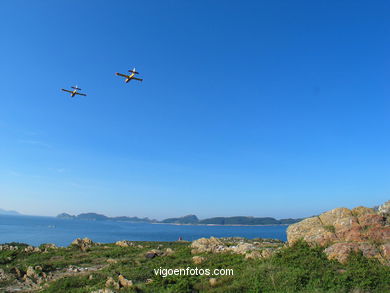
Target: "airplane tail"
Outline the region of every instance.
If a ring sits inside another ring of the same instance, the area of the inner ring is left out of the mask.
[[[133,70],[127,70],[130,72],[135,74],[139,74],[140,73],[136,71],[136,68],[133,68]]]

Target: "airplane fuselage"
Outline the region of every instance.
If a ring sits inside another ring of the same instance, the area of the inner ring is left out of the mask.
[[[86,96],[86,94],[81,93],[77,92],[77,90],[81,90],[82,89],[76,88],[72,90],[62,89],[64,91],[70,93],[70,95],[72,98],[76,96],[77,95]]]
[[[135,69],[132,71],[128,71],[132,74],[127,75],[127,74],[118,73],[117,71],[116,75],[126,78],[124,79],[125,83],[127,83],[133,79],[136,80],[140,81],[144,80],[140,78],[136,78],[135,75],[139,73],[135,71]]]
[[[128,75],[125,81],[127,83],[133,78],[135,74],[133,73],[130,75]]]

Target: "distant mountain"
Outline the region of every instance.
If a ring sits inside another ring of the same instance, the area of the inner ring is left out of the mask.
[[[274,218],[270,217],[249,217],[245,216],[225,217],[215,217],[201,220],[200,221],[196,215],[189,215],[181,217],[173,218],[169,218],[159,221],[147,218],[129,217],[124,216],[120,217],[108,217],[104,215],[95,213],[83,213],[76,216],[65,213],[57,215],[58,218],[67,219],[92,220],[93,221],[110,221],[138,223],[154,223],[177,224],[184,224],[217,225],[269,225],[292,224],[300,221],[303,219],[282,219],[278,220]]]
[[[114,221],[121,222],[142,223],[152,223],[157,222],[156,220],[152,220],[148,218],[128,217],[124,216],[120,217],[108,217],[104,215],[95,213],[83,213],[76,216],[75,215],[71,215],[67,213],[62,213],[58,215],[57,214],[57,218],[66,219],[91,220],[89,221]]]
[[[82,213],[77,216],[77,219],[86,220],[91,220],[100,221],[109,220],[109,216],[108,218],[107,216],[95,213]]]
[[[5,209],[0,209],[0,215],[22,215],[18,212],[14,211],[3,210]]]
[[[240,216],[236,216],[234,217],[216,217],[202,220],[198,223],[203,224],[207,224],[228,225],[262,225],[275,224],[279,224],[281,223],[277,220],[273,218],[269,217],[260,218],[250,217]]]
[[[286,219],[281,219],[279,220],[280,224],[293,224],[301,221],[305,218],[298,218],[296,219],[290,218]]]
[[[196,215],[188,215],[186,216],[185,216],[177,218],[168,218],[164,220],[160,221],[160,223],[165,223],[188,224],[195,224],[199,223],[199,220]]]
[[[65,213],[60,213],[62,214],[57,215],[57,218],[66,219],[75,219],[76,217],[76,216]]]

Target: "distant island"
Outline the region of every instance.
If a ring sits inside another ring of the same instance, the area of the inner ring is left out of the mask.
[[[83,213],[76,216],[75,215],[71,215],[67,213],[62,213],[58,215],[57,214],[57,218],[66,219],[90,220],[97,221],[106,221],[104,220],[117,221],[127,222],[138,223],[155,223],[159,221],[151,219],[147,218],[129,217],[124,216],[120,217],[108,217],[104,215],[95,213]]]
[[[198,225],[287,225],[299,222],[303,218],[295,219],[290,218],[277,220],[277,219],[270,217],[252,217],[244,216],[222,217],[214,217],[200,220],[196,215],[188,215],[176,218],[169,218],[159,221],[154,219],[122,216],[120,217],[108,217],[104,215],[95,213],[84,213],[77,215],[71,215],[67,213],[62,213],[56,216],[57,218],[66,219],[90,220],[95,221],[116,221],[134,223],[144,223],[167,224],[172,224],[183,225],[187,224]]]
[[[0,208],[0,215],[21,215],[21,214],[15,211],[11,211],[5,210]]]

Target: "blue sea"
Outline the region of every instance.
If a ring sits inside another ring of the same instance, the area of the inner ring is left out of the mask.
[[[53,243],[59,246],[68,246],[74,239],[87,237],[96,242],[107,243],[115,242],[120,240],[143,241],[176,241],[180,236],[185,240],[191,241],[204,237],[243,237],[251,239],[256,238],[272,238],[286,241],[286,232],[287,226],[283,225],[267,226],[212,226],[190,225],[151,224],[145,223],[133,223],[106,221],[69,220],[50,217],[26,216],[12,216],[0,215],[0,243],[19,242],[37,246],[43,243]]]

